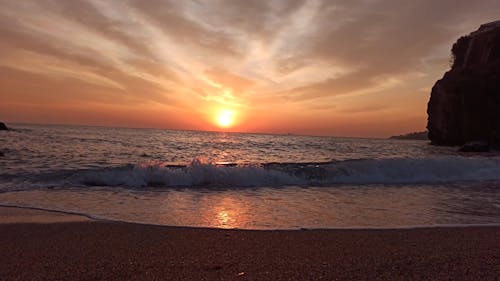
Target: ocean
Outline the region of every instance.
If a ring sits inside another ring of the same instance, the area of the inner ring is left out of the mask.
[[[457,147],[438,147],[429,145],[428,141],[235,133],[49,125],[10,124],[13,130],[0,132],[0,151],[5,155],[0,157],[0,205],[45,209],[86,215],[93,218],[160,225],[249,229],[350,228],[390,228],[431,226],[500,224],[500,153],[494,152],[477,154],[457,152]]]

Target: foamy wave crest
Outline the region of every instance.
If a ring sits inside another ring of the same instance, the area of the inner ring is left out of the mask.
[[[211,163],[204,163],[196,158],[190,165],[184,166],[143,165],[109,169],[98,171],[86,172],[76,176],[76,182],[87,185],[98,186],[114,186],[137,187],[145,187],[149,186],[158,187],[204,187],[208,186],[223,187],[281,186],[292,185],[302,185],[307,183],[294,176],[281,171],[266,169],[260,166],[256,165],[234,166],[236,165],[219,165]]]
[[[226,165],[207,163],[195,160],[188,166],[140,165],[89,171],[77,174],[72,177],[73,183],[91,186],[156,187],[218,187],[295,186],[346,184],[396,184],[439,183],[469,181],[493,181],[500,180],[500,159],[453,157],[441,157],[437,158],[407,159],[366,159],[321,163],[269,163],[258,165]]]

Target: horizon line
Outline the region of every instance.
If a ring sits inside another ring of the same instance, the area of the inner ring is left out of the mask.
[[[176,129],[161,127],[163,128],[155,127],[130,127],[118,125],[102,125],[82,124],[60,123],[40,123],[8,121],[1,121],[9,127],[8,124],[25,125],[53,126],[69,126],[90,127],[111,128],[134,129],[141,129],[175,131],[202,132],[215,133],[249,134],[262,135],[296,136],[315,137],[351,138],[358,139],[388,139],[392,136],[382,137],[376,137],[372,136],[368,137],[356,136],[329,135],[325,135],[317,134],[319,135],[304,134],[292,132],[281,133],[265,132],[253,132],[231,131],[204,130],[190,129]]]

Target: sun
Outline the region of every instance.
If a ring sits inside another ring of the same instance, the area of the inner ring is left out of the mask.
[[[234,124],[234,120],[236,112],[234,110],[226,109],[222,109],[218,111],[217,110],[215,117],[215,121],[218,126],[222,128],[226,128],[230,127]]]

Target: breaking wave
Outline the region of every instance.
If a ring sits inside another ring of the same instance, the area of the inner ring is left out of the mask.
[[[377,159],[364,159],[315,163],[267,163],[255,165],[247,165],[207,163],[196,159],[188,165],[164,165],[158,164],[130,165],[119,167],[79,171],[67,176],[65,180],[68,184],[90,186],[154,187],[250,187],[315,186],[345,184],[425,184],[470,181],[495,181],[500,180],[500,158],[451,157],[421,158],[417,159],[405,158]]]

